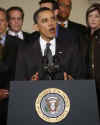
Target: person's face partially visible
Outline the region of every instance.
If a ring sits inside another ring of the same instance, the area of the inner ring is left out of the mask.
[[[55,37],[56,35],[56,20],[53,12],[49,10],[45,10],[47,11],[40,12],[38,16],[38,23],[37,21],[38,28],[40,32],[41,36],[44,40],[49,41]]]
[[[22,28],[23,23],[22,14],[20,11],[16,10],[13,10],[9,12],[10,18],[8,22],[10,27],[10,31],[11,30],[15,32],[19,32]]]
[[[1,11],[0,12],[0,35],[2,35],[6,33],[7,27],[8,25],[5,13]]]
[[[47,3],[42,3],[40,4],[40,8],[46,7],[52,10],[53,8],[53,4],[49,2],[45,2]]]
[[[51,2],[45,2],[47,3],[42,3],[40,4],[40,8],[41,8],[45,7],[50,9],[53,10],[53,3]],[[58,9],[55,9],[54,12],[56,18],[58,14]]]
[[[71,9],[71,0],[58,0],[59,12],[59,14],[58,14],[62,21],[63,20],[64,21],[68,19],[70,15]]]
[[[99,14],[98,10],[96,10],[92,12],[90,14],[89,12],[88,19],[88,24],[90,28],[95,30],[99,28],[100,28],[100,12]]]

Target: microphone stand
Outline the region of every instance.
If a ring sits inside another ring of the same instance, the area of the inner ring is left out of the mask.
[[[40,73],[39,79],[42,80],[63,80],[64,79],[63,70],[62,66],[61,65],[58,57],[56,56],[57,57],[53,57],[53,61],[52,64],[49,64],[48,62],[48,58],[45,56],[44,55],[41,61],[41,65],[42,64],[40,68],[39,75]]]

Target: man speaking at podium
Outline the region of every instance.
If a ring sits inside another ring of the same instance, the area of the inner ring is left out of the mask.
[[[18,58],[17,56],[15,79],[20,81],[21,80],[63,80],[80,79],[84,77],[83,69],[81,69],[85,67],[82,64],[78,46],[75,41],[75,39],[73,36],[69,36],[67,37],[72,37],[72,40],[68,42],[66,38],[65,41],[61,41],[61,39],[56,39],[56,20],[53,11],[47,8],[41,8],[37,10],[34,15],[34,21],[36,24],[40,33],[40,37],[36,39],[32,39],[31,42],[23,47],[20,47],[18,53]]]

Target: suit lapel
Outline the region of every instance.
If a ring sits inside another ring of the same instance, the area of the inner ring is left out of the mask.
[[[28,56],[32,59],[30,60],[33,60],[33,64],[31,65],[38,65],[36,64],[40,65],[42,56],[41,50],[40,46],[39,39],[36,40],[31,43],[33,44],[30,44]]]
[[[22,31],[23,35],[23,40],[27,41],[28,40],[27,36],[28,37],[26,33]]]
[[[36,41],[35,39],[33,46],[32,44],[32,49],[33,55],[37,55],[37,58],[41,58],[42,56],[42,54],[40,44],[39,37]],[[64,50],[63,46],[62,41],[57,38],[56,41],[56,52],[54,53],[58,53],[63,52],[64,54]]]
[[[5,59],[8,53],[8,35],[6,35],[5,43],[3,51],[4,60]]]
[[[34,42],[34,46],[31,47],[35,50],[33,51],[37,53],[34,53],[36,55],[37,54],[39,56],[37,57],[42,57],[42,54],[40,44],[39,38]]]
[[[33,58],[31,59],[34,60],[34,64],[38,64],[36,63],[41,64],[42,54],[40,44],[39,39],[38,39],[34,41],[33,42],[30,46],[32,46],[29,48],[32,48],[28,51],[30,51],[29,56]],[[61,42],[58,38],[56,41],[56,50],[55,55],[60,55],[60,56],[64,55],[64,50],[63,46],[62,41]]]
[[[71,22],[72,21],[68,20],[68,28],[71,28],[72,27]]]
[[[57,38],[56,41],[56,55],[59,54],[64,54],[64,49],[63,44],[61,40]]]

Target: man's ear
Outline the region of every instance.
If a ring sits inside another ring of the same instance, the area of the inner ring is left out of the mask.
[[[8,21],[6,24],[7,28],[8,26]]]
[[[34,24],[32,29],[34,30],[32,31],[39,31],[38,24]]]

